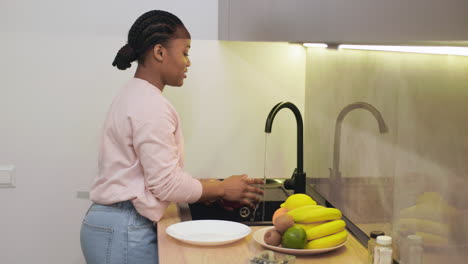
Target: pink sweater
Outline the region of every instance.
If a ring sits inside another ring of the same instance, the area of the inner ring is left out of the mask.
[[[183,154],[183,138],[181,128],[180,119],[175,109],[158,88],[143,79],[133,78],[120,92],[114,100],[108,113],[103,129],[98,162],[99,170],[91,189],[90,196],[91,200],[100,204],[110,204],[122,201],[131,200],[137,211],[154,222],[159,220],[170,202],[195,202],[202,196],[202,183],[183,170],[184,165]]]

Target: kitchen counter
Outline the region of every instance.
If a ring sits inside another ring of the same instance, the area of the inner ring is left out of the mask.
[[[252,232],[245,238],[230,244],[218,246],[199,246],[187,244],[179,241],[167,235],[165,231],[167,227],[182,220],[191,220],[190,213],[188,210],[180,210],[176,204],[171,203],[162,219],[158,222],[158,232],[159,264],[182,264],[186,263],[195,264],[216,264],[220,263],[227,264],[231,264],[248,263],[248,260],[267,248],[263,247],[253,240],[252,235],[256,230],[266,227],[264,226],[251,226]],[[345,246],[339,249],[329,252],[321,254],[304,256],[296,256],[296,264],[301,264],[306,263],[310,264],[317,263],[323,264],[340,263],[365,263],[367,259],[367,250],[352,236],[350,236]]]

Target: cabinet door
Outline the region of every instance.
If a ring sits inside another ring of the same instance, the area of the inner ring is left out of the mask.
[[[468,0],[324,0],[219,0],[219,38],[223,40],[266,41],[315,42],[340,43],[380,43],[428,41],[468,40]]]

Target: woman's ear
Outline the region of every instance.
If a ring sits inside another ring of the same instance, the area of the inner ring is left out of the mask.
[[[153,55],[155,59],[159,62],[162,62],[163,60],[164,55],[165,51],[164,47],[160,44],[156,44],[153,48]]]

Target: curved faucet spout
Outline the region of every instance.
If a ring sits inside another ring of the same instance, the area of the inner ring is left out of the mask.
[[[296,119],[297,127],[297,169],[298,173],[303,173],[303,122],[301,114],[299,110],[295,105],[290,102],[280,102],[273,107],[268,116],[266,121],[265,130],[266,133],[271,133],[272,129],[273,121],[276,115],[281,109],[286,108],[290,109],[294,114]]]
[[[367,103],[363,102],[356,102],[345,107],[339,114],[336,121],[334,143],[333,164],[333,168],[331,169],[332,177],[337,178],[341,177],[340,176],[339,168],[340,156],[341,131],[342,122],[345,116],[350,112],[355,109],[361,108],[367,110],[373,114],[376,119],[378,123],[380,133],[384,133],[388,132],[388,128],[380,112],[373,106]]]
[[[276,115],[281,109],[286,108],[290,109],[294,114],[296,119],[297,127],[297,167],[294,171],[291,179],[285,181],[285,189],[294,189],[295,193],[305,193],[305,174],[303,170],[303,122],[301,114],[299,110],[295,105],[290,102],[280,102],[273,107],[268,116],[266,121],[265,130],[266,133],[271,133],[272,129],[273,121]]]

